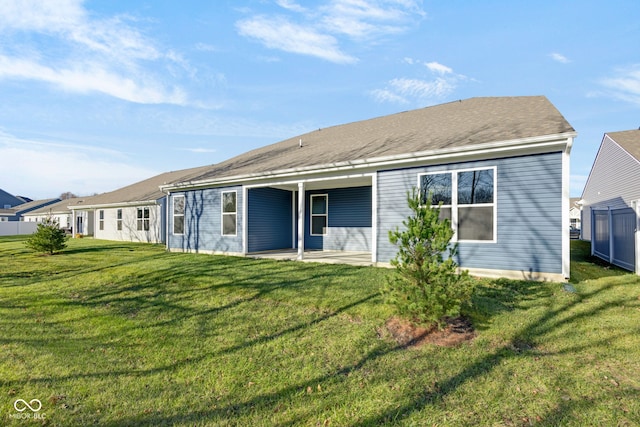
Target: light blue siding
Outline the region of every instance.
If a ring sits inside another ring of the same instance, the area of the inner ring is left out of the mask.
[[[497,198],[497,242],[459,242],[457,263],[464,268],[474,268],[531,272],[562,273],[562,153],[553,153],[464,163],[384,171],[378,172],[378,261],[387,262],[396,256],[397,248],[388,241],[388,231],[402,226],[402,222],[410,213],[407,206],[406,195],[417,183],[417,175],[421,173],[497,166],[496,192]]]
[[[170,249],[178,249],[197,252],[202,251],[242,253],[242,213],[243,209],[242,186],[194,190],[179,193],[172,193],[172,197],[179,195],[185,195],[184,235],[177,235],[173,234],[173,202],[170,203],[169,216],[169,232],[168,245]],[[221,204],[221,195],[222,191],[237,191],[237,213],[236,222],[237,232],[235,236],[223,236],[221,226],[222,209]]]
[[[248,251],[253,252],[279,249],[292,248],[294,220],[293,221],[292,192],[273,188],[256,188],[248,190]]]
[[[309,191],[306,195],[305,216],[305,249],[341,250],[350,251],[371,251],[372,201],[372,190],[370,186],[363,187],[356,187]],[[328,194],[328,230],[326,236],[310,236],[310,196],[314,194]]]

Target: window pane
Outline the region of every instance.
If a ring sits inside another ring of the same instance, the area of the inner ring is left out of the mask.
[[[323,215],[319,216],[313,216],[311,219],[311,234],[316,235],[322,235],[326,234],[326,225],[327,217]]]
[[[492,205],[487,207],[466,207],[458,209],[458,240],[493,240],[493,232],[494,228],[493,223],[493,209]]]
[[[142,209],[138,208],[137,211],[137,217],[138,219],[142,219],[143,215]]]
[[[234,192],[225,192],[227,193],[222,193],[223,201],[223,212],[228,213],[235,213],[236,211],[236,193]]]
[[[431,195],[431,204],[436,205],[441,202],[445,205],[450,205],[452,201],[452,175],[449,173],[445,173],[439,174],[422,175],[420,179],[422,203],[426,203],[428,195]]]
[[[450,221],[451,221],[451,208],[442,207],[441,209],[440,207],[439,219],[441,220],[446,219]]]
[[[177,197],[175,198],[174,199],[174,214],[184,214],[184,209],[185,201],[184,197]]]
[[[149,219],[150,217],[150,212],[149,208],[144,208],[144,217],[145,219]]]
[[[227,214],[222,216],[223,224],[223,235],[235,235],[236,233],[236,215],[234,214]]]
[[[312,196],[311,199],[311,213],[314,214],[326,214],[326,200],[326,196]]]
[[[494,191],[493,168],[486,170],[468,171],[458,173],[458,204],[464,204],[493,203],[493,197]]]
[[[183,234],[184,232],[184,216],[175,216],[174,219],[174,234]]]
[[[122,220],[122,209],[118,209],[117,212],[117,218],[118,220]]]

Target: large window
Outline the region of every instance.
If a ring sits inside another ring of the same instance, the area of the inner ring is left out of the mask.
[[[137,208],[137,230],[140,231],[144,230],[145,231],[149,231],[150,227],[150,211],[148,207],[142,208]]]
[[[185,196],[173,196],[173,234],[179,235],[184,234],[184,224],[185,202]]]
[[[235,190],[230,192],[222,192],[222,235],[227,236],[235,236],[237,231],[237,194]]]
[[[328,217],[328,195],[324,194],[322,195],[311,195],[311,213],[310,217],[311,225],[311,235],[327,235]]]
[[[441,173],[425,174],[419,176],[419,184],[423,203],[429,202],[433,205],[437,205],[442,202],[440,217],[450,219],[455,232],[454,240],[463,241],[495,241],[495,168],[485,169],[467,170]]]

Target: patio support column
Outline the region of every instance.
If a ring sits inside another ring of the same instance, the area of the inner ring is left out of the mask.
[[[298,248],[297,259],[301,261],[304,257],[304,239],[305,231],[304,227],[305,219],[305,186],[304,182],[299,182],[298,185]]]

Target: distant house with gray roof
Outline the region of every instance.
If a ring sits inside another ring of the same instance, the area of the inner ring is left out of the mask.
[[[23,216],[32,211],[57,202],[61,199],[55,198],[48,199],[34,200],[27,202],[25,202],[20,199],[21,203],[13,206],[8,208],[6,204],[0,211],[0,222],[9,221],[22,221],[24,220]]]
[[[169,250],[247,255],[267,251],[287,250],[296,252],[297,259],[303,259],[308,251],[340,251],[365,253],[373,265],[387,265],[397,252],[387,236],[410,214],[406,199],[408,191],[416,187],[424,194],[432,191],[443,204],[441,213],[451,219],[458,250],[457,263],[477,275],[500,276],[545,280],[563,280],[569,277],[569,156],[576,132],[555,107],[543,96],[473,98],[317,130],[251,151],[210,167],[189,179],[162,186],[169,198],[169,216],[167,246]]]
[[[605,133],[582,194],[582,239],[591,241],[592,254],[600,257],[623,268],[640,273],[640,238],[637,231],[640,225],[640,129]]]
[[[61,200],[55,203],[34,210],[23,215],[25,222],[42,222],[48,218],[52,219],[58,223],[59,227],[71,232],[73,221],[72,217],[73,215],[72,211],[69,207],[69,205],[73,204],[82,199],[78,198],[71,198],[69,199]]]
[[[161,243],[165,241],[166,229],[166,196],[160,189],[160,185],[166,185],[178,180],[188,179],[194,174],[201,173],[204,167],[193,168],[163,173],[147,179],[110,192],[83,198],[70,199],[67,205],[72,215],[71,221],[74,235],[92,235],[98,239],[122,241],[133,241],[155,243]]]

